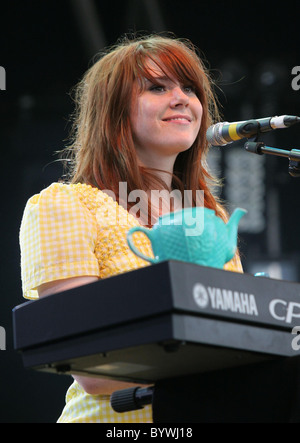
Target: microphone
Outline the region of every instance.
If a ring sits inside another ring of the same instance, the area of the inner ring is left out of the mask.
[[[138,387],[129,388],[120,390],[113,392],[110,398],[110,403],[112,408],[117,412],[124,412],[133,411],[139,409],[143,409],[144,406],[152,403],[153,396],[154,392],[154,386],[144,388]]]
[[[295,124],[300,122],[300,117],[285,115],[280,116],[270,117],[230,123],[228,122],[220,122],[209,127],[206,134],[207,141],[214,146],[224,146],[237,140],[244,138],[249,138],[258,134],[281,128],[287,128]]]

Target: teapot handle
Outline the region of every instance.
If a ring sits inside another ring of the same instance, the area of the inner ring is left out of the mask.
[[[151,233],[148,228],[147,229],[141,226],[137,226],[130,229],[127,234],[127,242],[129,247],[132,251],[136,255],[144,260],[148,261],[152,263],[156,263],[159,261],[156,259],[145,255],[140,251],[137,248],[134,244],[133,235],[134,232],[138,232],[139,231],[145,234],[149,239],[152,244]]]

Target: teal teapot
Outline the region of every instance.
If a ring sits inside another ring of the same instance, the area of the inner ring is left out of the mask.
[[[192,207],[164,215],[160,217],[151,229],[141,226],[137,226],[130,229],[127,234],[127,241],[130,248],[137,256],[151,263],[157,263],[167,260],[177,260],[217,268],[223,268],[225,264],[233,258],[237,247],[238,224],[242,216],[246,214],[246,210],[239,208],[235,210],[226,224],[220,217],[216,216],[215,211],[204,207]],[[141,253],[134,243],[134,232],[141,232],[149,238],[153,250],[154,258]]]

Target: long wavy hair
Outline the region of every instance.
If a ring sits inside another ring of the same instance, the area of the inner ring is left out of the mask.
[[[118,200],[119,182],[126,182],[128,194],[137,189],[144,190],[157,189],[157,185],[163,186],[154,171],[138,164],[130,121],[130,108],[134,87],[138,82],[142,91],[145,86],[145,78],[155,83],[147,66],[150,59],[169,77],[171,76],[184,84],[192,84],[203,108],[203,113],[200,130],[191,148],[178,154],[174,166],[172,187],[181,191],[185,189],[193,191],[192,205],[196,205],[195,191],[200,190],[204,191],[204,206],[213,209],[221,218],[226,219],[226,211],[213,192],[218,181],[208,172],[206,160],[209,147],[206,137],[207,128],[219,118],[218,108],[213,89],[213,84],[197,49],[189,40],[159,35],[152,35],[136,38],[125,37],[114,46],[105,51],[87,72],[74,90],[75,110],[71,135],[71,142],[68,147],[69,181],[73,183],[86,183],[101,189],[112,190]]]

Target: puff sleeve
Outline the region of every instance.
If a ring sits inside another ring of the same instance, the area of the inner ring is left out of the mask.
[[[99,265],[95,253],[95,245],[97,238],[97,222],[89,210],[80,200],[72,186],[66,184],[54,183],[39,194],[35,195],[28,200],[24,212],[20,229],[21,270],[23,297],[35,300],[38,296],[36,288],[42,284],[52,281],[79,276],[99,276]]]

